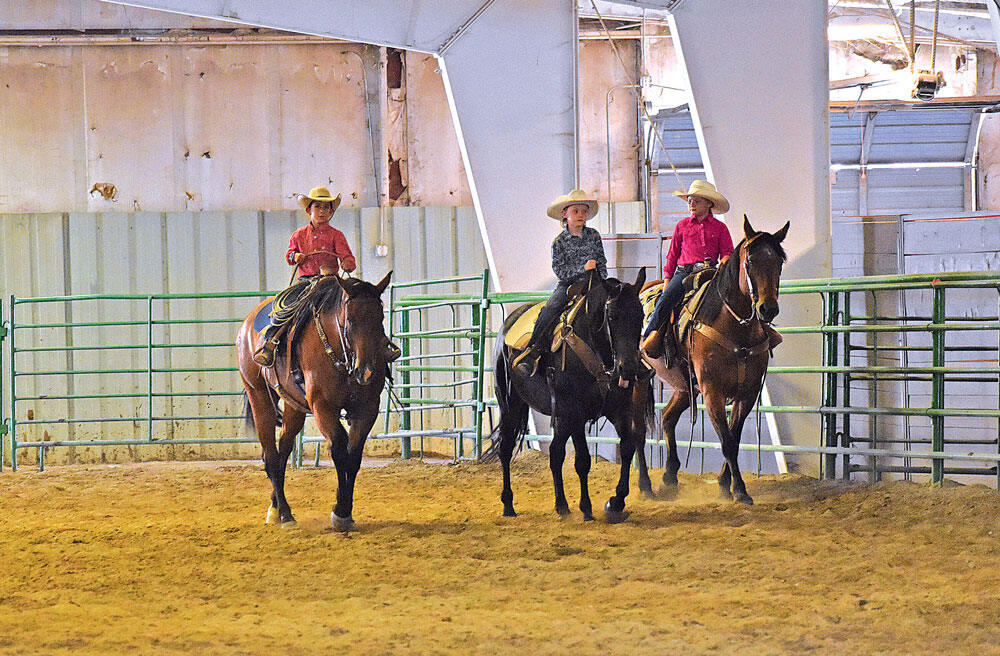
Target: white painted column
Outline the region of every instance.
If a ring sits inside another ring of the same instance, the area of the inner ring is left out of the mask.
[[[814,0],[685,0],[674,12],[670,20],[675,43],[690,78],[692,115],[708,177],[731,202],[732,208],[725,218],[735,241],[742,237],[742,216],[746,212],[755,228],[774,232],[790,219],[792,225],[784,244],[789,256],[783,275],[784,280],[831,276],[829,164],[828,63],[826,28],[827,3]],[[821,379],[819,375],[770,375],[767,380],[772,403],[779,405],[821,406]],[[821,324],[822,304],[815,299],[783,295],[776,327]],[[818,416],[785,414],[776,416],[780,437],[786,442],[815,445],[819,429]],[[775,365],[802,359],[802,353],[821,353],[820,336],[789,336],[776,351]],[[816,470],[817,458],[788,459],[806,471]]]
[[[121,4],[431,53],[438,55],[474,202],[496,287],[507,290],[547,288],[553,284],[549,246],[559,227],[544,214],[548,203],[574,186],[576,145],[574,64],[576,56],[574,0],[455,0],[432,2],[423,0],[146,0],[104,0]]]

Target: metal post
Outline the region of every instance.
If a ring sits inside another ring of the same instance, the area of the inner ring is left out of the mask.
[[[830,447],[837,447],[837,416],[827,411],[824,415],[825,431],[825,446]],[[837,333],[826,333],[824,340],[826,344],[824,366],[836,366],[837,358]],[[826,388],[824,398],[824,404],[828,409],[836,405],[837,391],[837,373],[826,373]],[[838,325],[838,311],[839,293],[835,291],[830,291],[827,298],[827,319],[825,325]],[[825,478],[832,479],[836,478],[836,455],[826,453],[824,466]]]
[[[409,404],[404,402],[402,406],[400,430],[407,431],[411,429],[411,418],[409,408]],[[404,308],[401,312],[400,323],[401,333],[405,334],[409,332],[410,328],[410,310]],[[411,456],[411,438],[407,436],[401,437],[401,457],[408,460]],[[402,354],[404,358],[411,354],[410,342],[410,337],[403,337],[400,341],[400,346]],[[400,373],[401,382],[404,390],[409,390],[410,377],[410,373],[408,369],[404,368]]]
[[[932,333],[932,367],[945,367],[945,333],[943,329],[935,328]],[[938,371],[932,374],[932,382],[931,405],[932,409],[941,410],[944,406],[945,384],[943,372]],[[942,325],[945,321],[945,289],[941,287],[935,287],[933,291],[932,323]],[[932,451],[940,452],[944,450],[944,415],[936,414],[931,418],[932,430]],[[932,483],[939,483],[943,482],[943,459],[935,458],[931,464]]]
[[[11,465],[11,469],[16,472],[17,468],[16,416],[15,363],[15,356],[16,352],[15,343],[15,297],[11,294],[10,299],[9,326],[10,324],[9,343],[9,365],[10,369],[9,392],[10,397],[9,412],[10,413],[8,426],[10,437],[10,445],[11,451],[10,455]]]
[[[149,442],[153,442],[153,336],[153,325],[152,321],[153,301],[153,297],[149,296],[147,300],[147,411],[147,438]]]
[[[0,392],[0,472],[2,472],[4,465],[4,436],[7,431],[7,422],[4,407],[3,396]],[[4,313],[2,303],[0,303],[0,390],[2,390],[3,368],[3,345],[4,339],[7,333],[7,325],[3,318]]]
[[[482,453],[483,414],[485,410],[484,396],[485,360],[485,344],[488,321],[489,303],[488,295],[489,291],[489,270],[484,268],[481,293],[478,309],[474,308],[474,316],[478,321],[478,333],[474,349],[473,362],[477,370],[474,390],[476,406],[475,411],[475,437],[474,454],[477,461]]]
[[[851,414],[844,414],[842,422],[841,445],[846,448],[851,447]],[[850,372],[845,372],[842,393],[842,403],[845,408],[851,407],[850,390],[851,376]],[[843,363],[845,367],[849,367],[851,363],[851,332],[844,332],[844,346]],[[844,291],[844,307],[842,311],[843,323],[846,326],[851,324],[851,309],[850,292]],[[844,454],[842,462],[842,476],[844,480],[850,480],[850,455]]]
[[[395,342],[394,338],[395,334],[393,326],[395,286],[390,283],[389,288],[388,323],[390,340]],[[389,433],[391,402],[391,394],[386,393],[385,411],[384,426],[383,433]]]

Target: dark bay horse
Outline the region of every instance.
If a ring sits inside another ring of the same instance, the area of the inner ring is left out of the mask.
[[[287,461],[308,412],[313,414],[317,426],[328,442],[338,477],[337,500],[331,515],[332,525],[340,530],[350,530],[354,523],[352,515],[355,480],[361,464],[364,444],[379,413],[379,398],[385,384],[386,367],[384,348],[387,338],[384,332],[381,295],[389,283],[391,272],[376,285],[357,279],[328,275],[317,280],[308,299],[291,320],[287,337],[280,345],[275,367],[262,367],[251,359],[261,337],[253,326],[257,313],[268,301],[263,302],[249,314],[240,327],[236,342],[238,363],[262,452],[264,467],[273,489],[265,521],[293,527],[295,522],[284,492],[284,480]],[[278,422],[277,393],[284,399],[280,439],[275,444],[275,429]],[[349,429],[345,430],[341,420],[341,411],[345,411]],[[293,370],[302,370],[300,379]]]
[[[678,344],[680,357],[674,367],[668,369],[664,358],[653,359],[643,356],[656,370],[659,377],[671,385],[675,391],[663,411],[662,424],[668,447],[668,461],[663,475],[664,493],[668,498],[676,495],[680,465],[675,438],[675,427],[681,415],[692,403],[692,392],[702,394],[708,415],[720,439],[725,463],[718,480],[721,496],[748,504],[753,503],[741,475],[737,459],[743,426],[760,392],[769,361],[770,323],[778,313],[778,290],[782,267],[787,255],[781,246],[790,224],[773,233],[755,231],[744,216],[744,237],[711,281],[685,340]],[[639,452],[639,487],[647,494],[651,493],[644,453]],[[727,420],[726,403],[731,400],[734,406]]]
[[[572,438],[575,451],[575,466],[581,485],[580,509],[586,521],[594,519],[588,488],[590,461],[585,432],[585,423],[605,416],[612,422],[620,439],[621,475],[615,494],[605,505],[606,520],[612,523],[623,521],[627,516],[624,509],[629,487],[629,473],[634,452],[644,448],[646,427],[653,417],[652,389],[649,380],[640,375],[645,370],[637,354],[643,312],[637,295],[646,278],[642,269],[633,285],[591,274],[569,288],[570,299],[576,295],[584,298],[561,347],[555,351],[545,349],[537,373],[526,377],[510,366],[520,351],[504,345],[504,337],[517,318],[531,307],[531,303],[520,306],[507,318],[497,338],[494,353],[495,390],[500,410],[500,420],[491,437],[498,447],[503,473],[502,503],[504,516],[515,516],[510,478],[510,464],[517,442],[526,434],[529,407],[551,417],[553,436],[549,456],[555,491],[555,510],[561,517],[569,514],[569,508],[564,492],[562,470],[568,438]],[[557,334],[566,329],[561,326],[556,329]]]

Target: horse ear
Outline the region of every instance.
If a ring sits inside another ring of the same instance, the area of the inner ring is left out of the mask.
[[[773,237],[777,240],[778,243],[782,242],[785,238],[788,230],[790,226],[790,221],[787,221],[785,225],[777,232],[773,233]]]
[[[646,280],[646,272],[645,267],[640,268],[635,281],[634,286],[637,291],[641,290]]]
[[[380,282],[375,285],[379,292],[379,294],[383,293],[385,289],[388,285],[390,281],[393,272],[391,269],[386,275]]]
[[[749,239],[758,234],[756,230],[753,229],[746,214],[744,214],[744,222],[743,226],[745,237]]]

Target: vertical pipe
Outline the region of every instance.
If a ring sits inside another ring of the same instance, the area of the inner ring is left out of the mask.
[[[932,366],[936,368],[943,368],[945,364],[945,333],[943,329],[934,328],[932,334]],[[944,374],[936,370],[932,375],[931,407],[938,410],[943,409],[945,389]],[[945,289],[941,287],[934,287],[933,292],[933,306],[932,323],[937,325],[945,323]],[[932,430],[932,451],[944,451],[944,416],[936,415],[931,418]],[[931,464],[932,483],[941,483],[943,479],[943,458],[934,458]]]
[[[1000,490],[1000,462],[997,462],[995,466],[996,470],[996,481],[997,489]],[[1000,416],[997,419],[997,445],[998,453],[1000,453]],[[1000,329],[998,329],[998,339],[996,352],[998,359],[998,364],[1000,364]],[[996,289],[998,293],[997,315],[1000,319],[1000,285],[998,285]],[[998,388],[997,407],[1000,408],[1000,374],[998,374],[997,382],[998,384]]]
[[[401,430],[406,431],[410,430],[411,426],[411,419],[408,403],[403,403],[401,410]],[[400,318],[400,330],[402,334],[408,333],[410,329],[410,310],[402,308]],[[411,456],[411,439],[408,435],[401,438],[401,457],[408,460]],[[409,357],[411,350],[409,336],[400,338],[400,345],[403,358]],[[406,394],[409,395],[410,372],[406,370],[400,372],[401,383]]]
[[[8,427],[10,438],[10,452],[11,468],[15,473],[17,469],[16,414],[16,376],[15,361],[16,357],[15,336],[15,297],[11,294],[10,301],[9,323],[10,327],[9,340],[9,393],[10,397],[9,408],[9,423]]]
[[[837,447],[837,433],[836,429],[837,415],[829,410],[824,413],[825,431],[825,447]],[[826,392],[824,396],[824,404],[828,409],[836,405],[837,391],[837,373],[827,373],[825,377],[826,381]],[[827,343],[825,365],[831,367],[836,366],[837,360],[837,333],[828,333],[824,336]],[[828,324],[833,325],[838,325],[839,303],[839,292],[831,291],[828,296]],[[833,480],[836,476],[836,454],[825,454],[825,477]]]
[[[482,453],[483,414],[485,410],[484,396],[485,362],[485,350],[486,332],[488,323],[489,301],[488,297],[489,289],[489,269],[484,269],[483,274],[481,293],[478,308],[479,320],[477,342],[474,355],[474,361],[476,368],[475,399],[476,403],[475,410],[475,439],[474,454],[477,461]]]
[[[573,2],[573,37],[574,47],[573,70],[573,85],[574,89],[573,96],[574,128],[574,188],[580,188],[580,137],[579,66],[580,48],[578,3]]]
[[[871,414],[868,418],[869,438],[869,448],[876,449],[878,442],[878,429],[879,417]],[[873,373],[870,378],[869,387],[870,394],[869,407],[878,407],[879,399],[879,377],[877,373]],[[870,360],[874,365],[878,365],[879,359],[879,333],[872,333],[872,350],[870,354]],[[878,482],[881,478],[878,469],[878,458],[873,456],[869,458],[870,472],[870,483]],[[879,317],[878,298],[873,289],[871,293],[872,303],[872,316]]]
[[[4,462],[4,438],[7,431],[7,422],[4,407],[3,394],[0,392],[0,472],[3,472]],[[4,314],[2,303],[0,303],[0,390],[4,387],[2,383],[3,377],[4,354],[3,344],[7,331],[7,325],[3,318]]]
[[[852,444],[851,437],[851,418],[849,414],[844,414],[842,422],[841,445],[846,448],[850,448]],[[845,371],[842,392],[843,406],[847,408],[851,407],[850,393],[851,375],[849,371]],[[842,310],[843,324],[847,327],[852,323],[850,297],[850,292],[844,291],[844,306]],[[844,332],[843,365],[849,369],[851,362],[851,333]],[[842,461],[842,476],[845,481],[850,481],[850,455],[844,454]]]
[[[153,333],[152,325],[153,297],[148,295],[147,300],[147,408],[147,441],[152,442],[154,438],[153,433]]]
[[[905,226],[902,213],[898,216],[897,255],[897,274],[905,276],[905,255],[906,251],[905,240]],[[902,365],[904,369],[909,369],[908,340],[908,332],[904,330],[900,332],[900,340],[903,347],[901,354]],[[902,322],[905,326],[908,321],[907,316],[906,289],[899,289],[899,315],[903,317]],[[912,447],[910,442],[911,432],[911,426],[910,415],[903,415],[905,447],[905,451],[910,451]],[[903,407],[909,407],[909,377],[904,375],[902,383],[903,397]],[[907,471],[904,475],[904,481],[911,478],[909,470],[912,462],[910,458],[904,458],[904,467]]]

